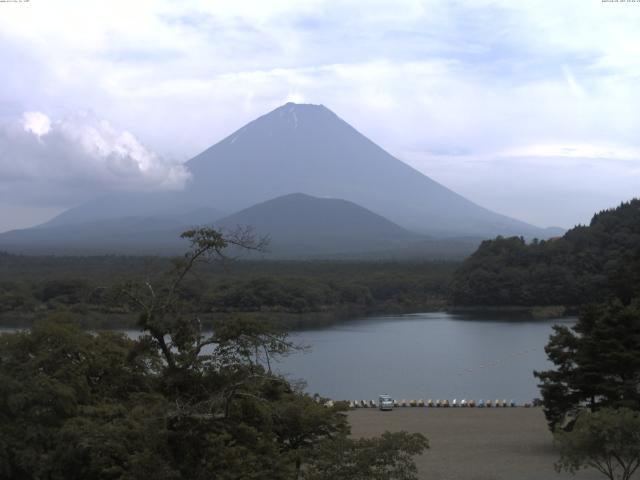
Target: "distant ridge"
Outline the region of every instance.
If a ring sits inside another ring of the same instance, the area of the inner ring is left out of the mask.
[[[90,254],[120,253],[125,254],[179,254],[187,248],[187,243],[180,238],[180,234],[187,229],[199,225],[211,225],[220,217],[220,213],[211,209],[202,208],[178,214],[167,212],[163,215],[151,216],[131,216],[60,225],[52,224],[30,229],[14,230],[0,234],[0,250],[23,253]]]
[[[471,253],[482,240],[478,238],[436,239],[408,231],[385,218],[351,202],[339,199],[319,198],[299,193],[293,193],[263,202],[218,220],[212,219],[210,210],[197,210],[178,217],[127,217],[14,231],[0,234],[0,250],[29,254],[91,255],[95,254],[174,255],[184,252],[188,245],[180,236],[183,231],[196,225],[210,225],[228,232],[251,225],[256,237],[269,237],[267,251],[250,253],[232,250],[232,254],[246,258],[281,259],[339,259],[352,260],[460,259]]]

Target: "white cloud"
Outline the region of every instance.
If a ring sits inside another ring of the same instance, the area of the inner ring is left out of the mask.
[[[39,137],[46,134],[50,131],[51,127],[51,123],[49,118],[44,114],[40,112],[24,112],[22,122],[25,131],[30,132],[34,134]]]
[[[479,177],[494,191],[496,187],[481,169],[528,179],[532,189],[560,199],[555,188],[534,172],[533,163],[557,162],[562,184],[581,177],[591,198],[611,199],[611,191],[628,196],[629,188],[611,188],[614,182],[626,177],[637,180],[635,154],[639,151],[640,57],[640,9],[637,3],[604,3],[599,0],[544,1],[479,0],[471,2],[356,0],[330,2],[323,0],[239,0],[232,2],[121,0],[100,3],[59,0],[4,8],[0,20],[0,63],[4,68],[0,95],[0,117],[18,117],[24,112],[46,111],[52,119],[72,118],[69,112],[90,108],[136,136],[132,139],[92,120],[82,128],[64,130],[61,120],[38,124],[24,118],[39,133],[41,143],[58,146],[60,134],[74,139],[75,153],[86,161],[71,161],[71,178],[82,178],[106,188],[180,184],[181,170],[171,170],[160,157],[187,159],[256,117],[289,100],[325,104],[384,147],[451,187],[483,203],[482,185],[469,189],[469,178]],[[568,214],[519,199],[523,188],[505,179],[500,191],[520,217],[542,223],[567,223]],[[0,161],[5,178],[38,178],[42,189],[50,192],[40,162],[8,166]],[[572,170],[599,156],[600,177],[612,180],[602,186]],[[48,174],[60,185],[64,176],[61,168]],[[19,201],[23,189],[14,188],[15,201]],[[164,155],[152,154],[143,144]]]
[[[190,176],[183,165],[168,162],[146,147],[130,132],[116,129],[108,122],[86,113],[79,113],[71,117],[51,121],[43,112],[25,112],[20,120],[6,121],[0,125],[0,199],[7,202],[14,198],[20,199],[23,203],[37,205],[67,205],[112,190],[181,189]]]
[[[640,149],[626,148],[614,145],[592,144],[551,144],[529,145],[514,149],[501,152],[500,156],[505,158],[516,157],[541,158],[549,157],[556,158],[608,159],[631,162],[640,166]]]

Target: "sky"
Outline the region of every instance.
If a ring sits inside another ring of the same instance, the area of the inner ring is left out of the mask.
[[[640,195],[640,2],[614,2],[598,0],[522,1],[317,0],[151,1],[33,0],[0,4],[0,231],[31,226],[95,196],[118,190],[181,189],[190,177],[182,163],[250,121],[288,101],[323,104],[392,154],[448,187],[487,208],[539,225],[568,227],[589,221],[594,212]]]

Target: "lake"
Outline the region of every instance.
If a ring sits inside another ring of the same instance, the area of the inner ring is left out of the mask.
[[[449,314],[440,312],[370,318],[345,322],[325,329],[296,332],[292,336],[294,340],[311,346],[311,351],[285,357],[276,367],[291,379],[301,378],[306,380],[309,392],[336,399],[376,399],[379,394],[387,393],[398,399],[497,399],[515,399],[519,404],[540,396],[532,371],[550,368],[544,349],[554,324],[561,323],[572,325],[576,319],[561,319],[526,321],[509,321]]]
[[[508,320],[438,312],[374,317],[343,322],[326,328],[291,333],[293,342],[310,346],[310,351],[296,353],[281,359],[273,368],[291,380],[304,379],[307,384],[307,391],[338,400],[375,399],[382,393],[387,393],[398,399],[506,399],[524,403],[540,396],[532,371],[550,368],[544,349],[554,324],[573,324],[576,320],[570,318],[543,320]],[[127,331],[128,336],[136,337],[139,332]]]

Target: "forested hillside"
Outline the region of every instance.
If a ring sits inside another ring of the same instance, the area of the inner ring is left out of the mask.
[[[215,315],[249,314],[278,321],[289,327],[317,325],[370,314],[414,312],[442,308],[446,301],[448,285],[457,264],[444,262],[350,262],[328,261],[302,262],[239,261],[226,264],[206,264],[194,269],[194,276],[184,282],[179,292],[184,311],[196,313],[206,319]],[[133,280],[159,279],[171,265],[171,259],[160,257],[93,256],[89,257],[20,256],[0,253],[0,326],[27,326],[44,313],[64,310],[85,327],[134,327],[136,318],[129,301],[121,293],[124,285]]]
[[[528,244],[520,237],[502,238],[483,242],[477,251],[462,264],[455,274],[451,287],[451,301],[457,305],[505,306],[510,305],[532,306],[537,305],[579,305],[603,300],[613,294],[626,303],[640,290],[640,199],[635,199],[616,208],[596,213],[588,226],[578,226],[568,231],[563,237],[544,241],[534,241]]]

